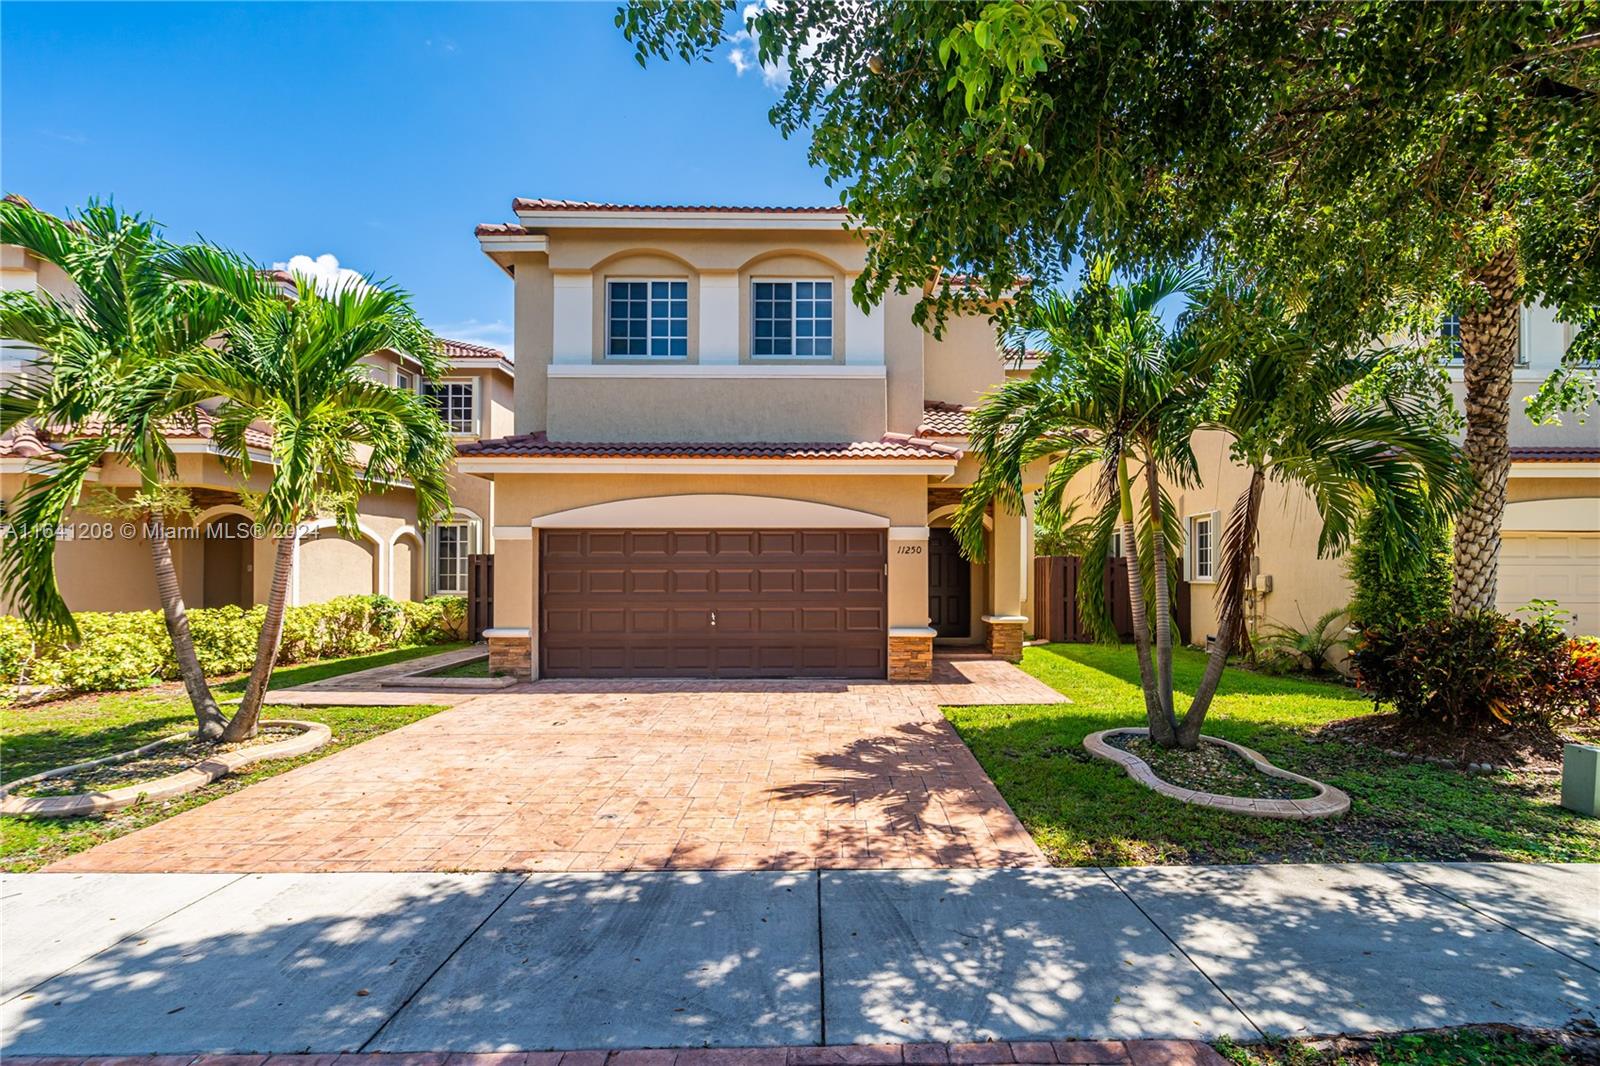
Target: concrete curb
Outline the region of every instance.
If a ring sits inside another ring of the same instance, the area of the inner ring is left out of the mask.
[[[132,750],[88,762],[58,768],[12,782],[0,791],[0,814],[55,818],[78,817],[106,813],[145,802],[176,797],[193,791],[243,767],[263,760],[296,756],[316,750],[332,741],[331,729],[322,723],[280,719],[259,722],[262,727],[288,727],[298,729],[298,735],[277,743],[236,750],[209,757],[187,769],[150,782],[102,792],[42,797],[23,797],[10,794],[18,786],[65,775],[88,768],[133,758],[157,747],[188,736],[182,733]]]
[[[1129,777],[1148,788],[1181,802],[1251,816],[1292,820],[1306,820],[1340,817],[1348,811],[1351,798],[1342,790],[1277,767],[1253,750],[1222,738],[1202,736],[1200,741],[1225,748],[1246,759],[1257,771],[1266,775],[1303,784],[1318,790],[1318,794],[1308,799],[1294,800],[1237,797],[1182,788],[1159,778],[1148,764],[1137,756],[1107,743],[1106,738],[1119,735],[1148,736],[1149,730],[1144,727],[1124,727],[1094,732],[1084,739],[1083,745],[1093,756],[1122,765]]]

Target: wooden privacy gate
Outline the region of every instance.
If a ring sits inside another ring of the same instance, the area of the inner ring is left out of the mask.
[[[494,555],[490,553],[469,555],[468,612],[468,639],[473,642],[481,641],[484,630],[493,628],[493,585]]]
[[[1078,609],[1078,589],[1083,580],[1090,579],[1084,560],[1075,556],[1041,556],[1034,559],[1034,585],[1037,608],[1035,638],[1052,642],[1090,642],[1095,639],[1085,626]],[[1132,615],[1127,583],[1128,560],[1124,557],[1108,557],[1100,574],[1114,627],[1120,641],[1131,642],[1133,638]],[[1180,578],[1173,601],[1174,620],[1180,641],[1188,644],[1190,631],[1190,585]]]

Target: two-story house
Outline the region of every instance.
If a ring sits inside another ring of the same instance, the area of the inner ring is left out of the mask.
[[[992,513],[986,563],[961,558],[947,525],[973,469],[963,454],[964,408],[1007,374],[986,317],[961,318],[936,338],[911,321],[918,293],[893,295],[866,311],[849,298],[866,250],[838,208],[660,207],[517,199],[515,223],[478,226],[481,249],[511,278],[515,289],[515,434],[460,446],[459,468],[494,481],[496,558],[491,663],[528,677],[928,677],[935,640],[978,644],[1017,659],[1029,611],[1031,532],[1027,515]]]
[[[395,484],[359,500],[359,536],[343,537],[330,520],[308,523],[300,538],[290,604],[320,602],[339,595],[380,593],[403,599],[468,592],[468,555],[493,550],[493,486],[479,478],[453,473],[450,484],[454,512],[449,521],[418,529],[415,497],[408,484]],[[199,607],[264,603],[270,588],[274,552],[270,541],[257,536],[238,490],[260,491],[266,484],[271,461],[269,433],[258,431],[249,452],[255,466],[246,485],[226,468],[212,438],[212,404],[202,404],[189,416],[174,418],[165,430],[178,464],[177,484],[187,489],[193,511],[171,534],[174,559],[187,604]],[[68,606],[77,611],[151,610],[160,607],[148,545],[139,526],[116,517],[87,497],[68,517],[56,555],[57,580]],[[375,379],[435,394],[441,413],[461,442],[512,432],[512,364],[500,350],[458,341],[446,341],[450,372],[437,384],[424,383],[413,359],[388,350],[366,358]],[[0,508],[17,497],[25,485],[48,474],[63,441],[47,427],[25,424],[0,436]],[[63,272],[15,245],[0,245],[0,289],[47,292],[69,300],[76,290]],[[136,491],[140,479],[132,468],[112,457],[90,474],[91,487],[126,497]],[[9,343],[0,347],[0,382],[9,383],[35,371],[33,350]],[[0,599],[0,612],[12,607]]]

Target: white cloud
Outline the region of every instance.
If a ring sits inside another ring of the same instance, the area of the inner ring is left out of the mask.
[[[779,61],[762,63],[759,59],[759,36],[746,28],[729,37],[730,49],[728,57],[739,77],[750,71],[759,69],[765,86],[772,90],[781,92],[789,87],[791,71],[786,58],[780,56]],[[746,6],[741,13],[741,21],[746,24],[764,9],[781,6],[781,0],[759,0]],[[802,53],[809,55],[815,49],[815,41],[809,40]]]
[[[337,292],[347,287],[364,288],[367,283],[359,272],[349,268],[341,267],[338,258],[328,252],[313,258],[307,255],[294,255],[286,262],[275,262],[272,269],[285,271],[310,280],[318,291],[326,295]]]

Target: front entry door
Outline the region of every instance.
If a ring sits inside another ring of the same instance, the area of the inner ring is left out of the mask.
[[[971,569],[969,561],[962,556],[953,532],[947,528],[934,528],[929,531],[929,604],[930,624],[938,637],[970,637],[971,595]]]

